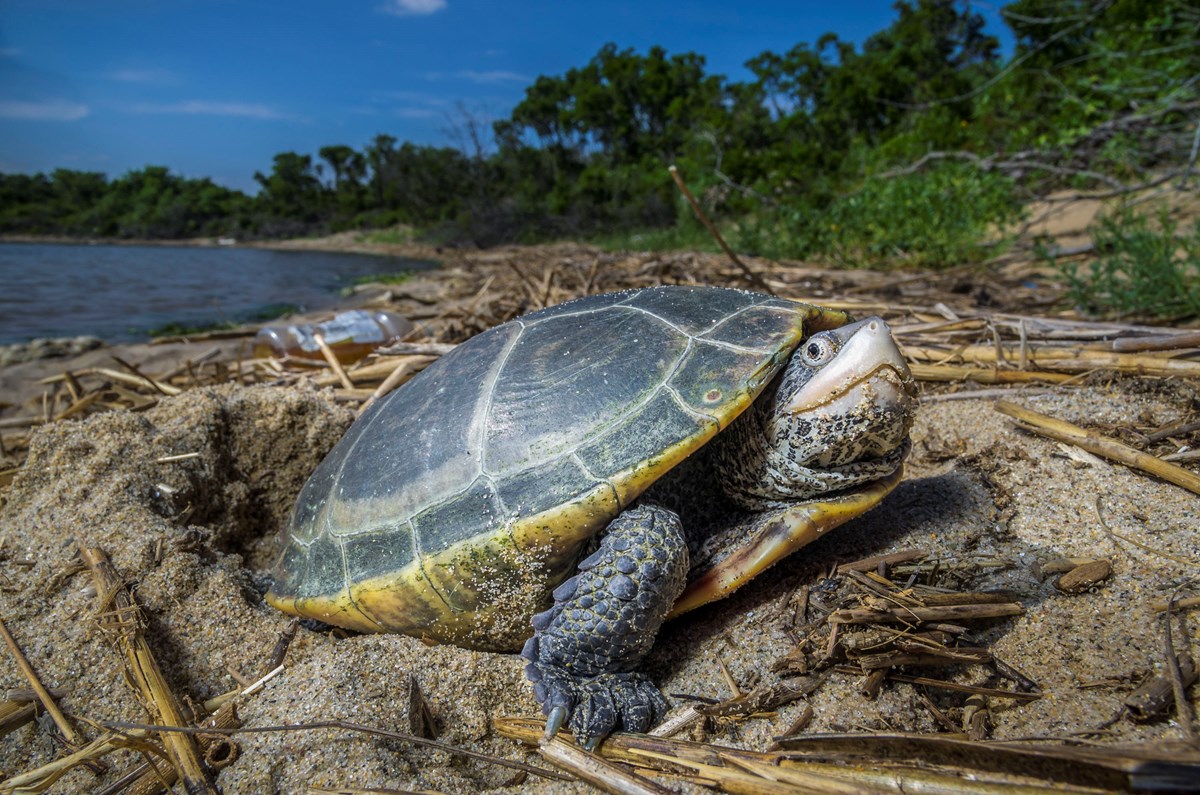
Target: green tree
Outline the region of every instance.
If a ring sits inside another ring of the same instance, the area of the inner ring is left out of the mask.
[[[365,149],[365,159],[370,172],[369,181],[373,206],[378,210],[390,206],[388,188],[395,175],[395,153],[397,138],[383,133],[377,135]]]
[[[728,125],[729,113],[724,78],[706,73],[704,57],[693,53],[669,56],[662,47],[651,47],[646,56],[608,43],[584,66],[557,77],[539,77],[513,112],[511,119],[496,125],[495,132],[501,144],[500,160],[522,194],[519,204],[534,206],[539,198],[545,211],[573,217],[582,225],[628,225],[672,223],[676,216],[674,188],[665,168],[696,150],[696,143]],[[529,134],[540,144],[541,156],[524,152]],[[535,169],[529,180],[517,176],[511,169],[525,167]],[[548,175],[552,190],[545,190]]]
[[[323,218],[324,204],[323,187],[311,156],[288,151],[275,155],[271,175],[265,176],[260,172],[255,172],[254,179],[261,187],[257,203],[267,225],[271,228],[283,231],[306,228]]]
[[[1200,72],[1200,13],[1185,0],[1164,0],[1152,3],[1139,0],[1016,0],[1001,11],[1017,41],[1010,77],[990,90],[981,104],[992,121],[988,143],[1010,150],[1031,149],[1058,153],[1068,167],[1132,172],[1184,158],[1192,142],[1187,122],[1194,121],[1200,87],[1195,78]]]
[[[317,154],[328,164],[333,175],[333,182],[330,188],[333,194],[333,203],[344,222],[354,217],[364,206],[364,183],[367,167],[367,159],[365,155],[346,145],[333,145],[320,148]]]

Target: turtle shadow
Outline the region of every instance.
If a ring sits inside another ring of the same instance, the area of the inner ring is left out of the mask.
[[[974,473],[961,468],[943,473],[905,481],[875,509],[845,524],[780,562],[728,598],[700,608],[665,625],[646,665],[657,681],[671,679],[694,663],[696,654],[715,653],[723,639],[744,635],[752,623],[754,637],[762,641],[762,654],[769,655],[789,641],[779,628],[785,620],[783,608],[791,595],[804,586],[817,587],[835,565],[904,548],[918,548],[935,555],[956,555],[972,549],[995,528],[997,507],[988,489]],[[741,647],[740,637],[733,645]]]

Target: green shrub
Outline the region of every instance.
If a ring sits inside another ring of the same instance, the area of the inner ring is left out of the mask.
[[[906,265],[941,268],[983,259],[997,250],[997,232],[1021,216],[1010,179],[961,164],[945,164],[932,170],[886,179],[872,179],[856,194],[835,200],[822,216],[821,251],[844,265]]]
[[[1097,257],[1086,262],[1072,261],[1059,262],[1053,254],[1042,250],[1041,255],[1064,275],[1071,300],[1085,312],[1094,315],[1136,316],[1170,320],[1200,316],[1200,222],[1194,221],[1191,235],[1177,233],[1178,225],[1165,210],[1160,213],[1158,228],[1152,228],[1146,217],[1124,208],[1115,214],[1102,217],[1093,232]]]
[[[694,223],[684,220],[673,226],[632,230],[621,229],[604,234],[592,235],[586,241],[606,251],[659,251],[682,250],[720,252],[719,246],[707,230],[698,222]]]
[[[954,162],[927,171],[891,178],[871,178],[854,194],[835,198],[823,207],[792,205],[741,223],[735,238],[737,250],[777,258],[823,257],[846,267],[879,267],[912,266],[944,268],[994,255],[1007,241],[1000,232],[1020,217],[1021,209],[1010,179]]]

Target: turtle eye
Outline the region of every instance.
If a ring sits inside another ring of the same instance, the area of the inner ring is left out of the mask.
[[[799,352],[802,363],[810,367],[818,367],[828,363],[836,353],[836,349],[832,340],[826,336],[814,336],[803,343]]]

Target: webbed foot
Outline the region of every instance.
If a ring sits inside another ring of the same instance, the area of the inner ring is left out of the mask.
[[[677,514],[654,506],[641,506],[622,513],[610,525],[596,552],[579,564],[579,573],[554,589],[554,607],[533,617],[535,635],[525,644],[526,674],[534,686],[534,693],[548,719],[546,735],[551,736],[564,725],[569,725],[581,745],[590,749],[614,729],[645,732],[664,716],[668,706],[660,691],[642,674],[634,670],[650,649],[662,623],[683,588],[688,568],[687,546]]]

